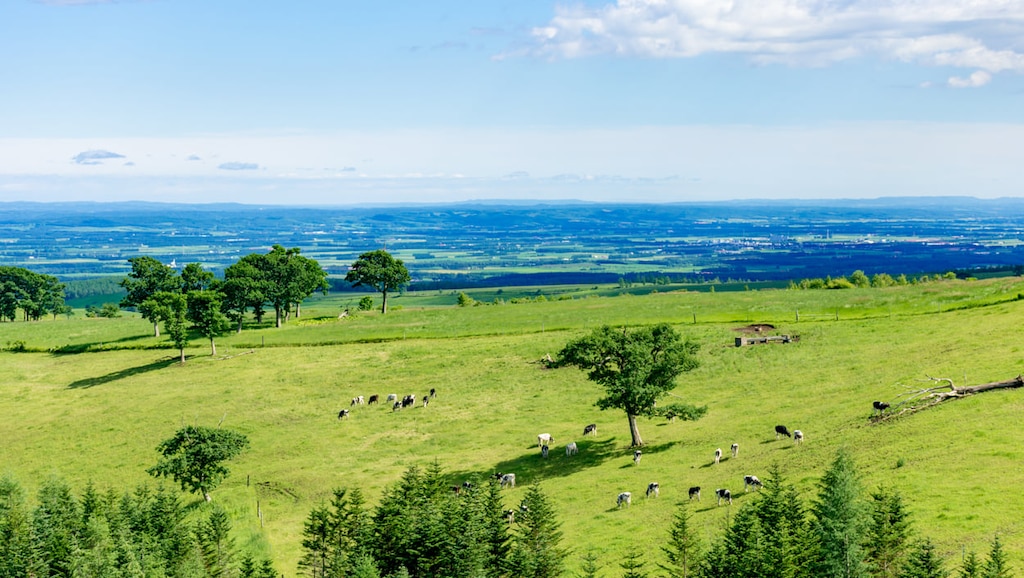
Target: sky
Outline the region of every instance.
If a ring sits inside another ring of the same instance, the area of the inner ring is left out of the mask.
[[[985,198],[1024,196],[1024,0],[399,0],[0,0],[0,201],[93,201],[226,202],[291,205],[401,204],[488,200],[684,202],[744,199],[802,199],[964,195]]]

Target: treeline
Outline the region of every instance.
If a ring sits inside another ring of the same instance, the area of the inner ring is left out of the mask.
[[[949,565],[937,552],[932,541],[915,535],[910,513],[897,489],[883,487],[865,496],[852,460],[847,453],[841,450],[819,482],[817,495],[807,507],[797,491],[773,466],[755,500],[739,508],[723,535],[707,548],[703,548],[692,529],[685,505],[677,514],[664,550],[667,562],[659,565],[667,577],[734,578],[944,578],[951,576]],[[1013,575],[997,535],[984,561],[973,552],[966,556],[956,571],[956,578],[1009,578]],[[641,571],[625,575],[636,577],[649,575]]]
[[[944,274],[924,275],[908,277],[904,273],[894,277],[886,273],[878,273],[869,277],[861,270],[856,270],[848,276],[803,279],[798,282],[791,282],[789,289],[835,289],[902,286],[958,279],[957,273],[951,271]]]
[[[223,509],[213,504],[201,505],[197,521],[189,521],[189,509],[181,503],[177,493],[161,488],[154,490],[146,486],[119,493],[112,489],[101,493],[90,483],[77,497],[65,482],[55,478],[42,482],[34,507],[29,507],[24,491],[11,477],[0,478],[0,578],[279,578],[271,561],[242,553],[231,536],[230,519]]]
[[[457,578],[551,578],[563,575],[567,552],[560,544],[562,534],[554,510],[537,485],[528,488],[519,506],[512,510],[504,510],[498,481],[492,477],[482,483],[466,483],[452,488],[438,465],[433,465],[423,470],[411,466],[396,484],[386,489],[378,506],[372,509],[367,507],[359,489],[335,490],[330,501],[313,509],[305,521],[299,572],[312,578],[355,577],[359,578],[406,577]]]
[[[64,300],[64,285],[54,276],[36,273],[24,268],[0,266],[0,321],[14,321],[17,317],[17,312],[21,308],[25,320],[38,320],[48,314],[57,315],[66,313],[69,309]]]

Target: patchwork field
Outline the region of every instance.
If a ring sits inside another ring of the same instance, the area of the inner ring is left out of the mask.
[[[975,395],[879,425],[869,423],[873,399],[897,402],[907,389],[927,387],[929,375],[967,385],[1007,379],[1022,373],[1024,356],[1018,336],[1024,315],[1023,280],[954,281],[898,288],[833,291],[756,291],[732,293],[662,293],[645,296],[575,299],[475,307],[413,307],[413,295],[394,301],[405,306],[386,315],[362,313],[338,320],[342,301],[325,299],[304,305],[303,317],[280,329],[254,327],[218,340],[218,357],[211,357],[207,343],[196,338],[183,366],[143,319],[73,319],[0,324],[2,376],[0,380],[0,473],[14,476],[32,494],[45,476],[58,475],[80,490],[89,480],[101,488],[156,484],[144,471],[156,462],[156,445],[183,424],[224,425],[248,434],[252,448],[229,464],[232,476],[212,494],[232,514],[239,544],[273,555],[279,570],[295,577],[304,517],[336,487],[361,487],[371,503],[410,465],[441,464],[454,483],[483,478],[496,471],[516,473],[518,488],[505,491],[508,506],[516,504],[528,485],[538,483],[559,512],[573,570],[585,552],[595,551],[603,565],[617,565],[626,551],[640,549],[656,561],[676,507],[686,502],[688,486],[705,487],[704,501],[687,505],[706,544],[720,533],[729,516],[751,498],[742,491],[743,474],[763,475],[773,462],[811,501],[819,476],[840,446],[853,452],[868,491],[883,484],[897,487],[909,505],[917,532],[933,539],[951,563],[966,549],[984,553],[997,532],[1019,568],[1024,556],[1024,505],[1016,497],[1024,483],[1023,390],[1002,390]],[[601,391],[576,369],[546,369],[537,360],[600,324],[633,325],[667,321],[701,344],[699,368],[681,377],[671,397],[710,408],[699,422],[640,421],[646,445],[642,464],[633,466],[625,414],[593,407]],[[355,395],[425,394],[433,387],[439,395],[431,404],[394,412],[383,406],[358,406],[345,421],[336,417]],[[749,323],[774,323],[777,333],[801,336],[797,343],[734,347],[737,329]],[[806,432],[802,447],[774,437],[776,423]],[[732,507],[714,505],[712,490],[729,487],[737,498]],[[542,431],[555,436],[551,457],[542,459],[535,440]],[[633,507],[617,511],[614,498],[621,490],[634,492]],[[643,491],[651,480],[661,483],[661,497],[645,501]],[[598,435],[581,437],[584,424],[598,423]],[[564,445],[576,440],[580,455],[565,457]],[[727,457],[714,466],[713,451],[721,446]],[[734,441],[741,447],[736,459],[727,450]]]

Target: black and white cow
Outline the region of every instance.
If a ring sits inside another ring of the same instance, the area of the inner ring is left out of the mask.
[[[624,503],[627,507],[631,505],[631,492],[621,492],[617,498],[617,507],[621,507]]]
[[[715,494],[718,500],[718,505],[720,506],[723,499],[726,500],[728,504],[732,505],[731,492],[727,489],[716,489]]]
[[[719,463],[723,453],[721,448],[717,448],[714,453],[714,463],[717,464]]]
[[[689,487],[688,493],[688,497],[691,501],[695,497],[697,498],[699,503],[701,500],[701,487],[699,486]]]
[[[638,466],[641,460],[642,456],[642,451],[638,449],[634,451],[634,452],[633,458],[634,464]]]
[[[786,426],[782,425],[775,426],[776,439],[783,435],[787,437],[793,437],[789,431]]]
[[[541,448],[542,458],[547,458],[549,454],[549,446],[544,444]]]
[[[793,435],[793,439],[795,443],[802,443],[804,440],[804,435],[802,431],[800,430],[794,430]]]
[[[401,409],[403,407],[401,402],[397,401],[396,400],[393,404],[392,409],[393,411],[397,411]]]
[[[739,445],[738,443],[734,443],[731,445],[731,449],[732,457],[735,458],[738,456]]]
[[[753,475],[744,475],[744,492],[747,492],[748,487],[752,487],[756,490],[758,490],[762,487],[762,483],[757,476]]]
[[[338,420],[349,416],[350,411],[347,409],[343,409],[339,412],[338,416]]]
[[[597,425],[592,423],[585,426],[583,433],[584,436],[597,433]]]
[[[358,396],[354,398],[353,397],[350,406],[358,405],[363,404],[364,400],[363,396]]]
[[[415,400],[416,396],[412,394],[403,397],[402,404],[403,408],[415,405]]]
[[[889,403],[880,401],[873,401],[873,413],[882,413],[891,406]]]
[[[514,473],[508,473],[506,474],[502,474],[500,480],[500,488],[504,488],[508,486],[515,489],[515,483],[516,479]]]
[[[646,497],[650,498],[653,493],[654,497],[659,497],[660,486],[658,482],[652,482],[648,484],[646,492]]]
[[[435,388],[431,388],[429,392],[429,397],[434,398],[436,397],[436,390]]]

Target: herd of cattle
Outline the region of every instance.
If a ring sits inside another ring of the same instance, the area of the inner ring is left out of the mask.
[[[392,412],[416,405],[416,396],[409,394],[399,400],[397,394],[388,394],[385,403],[392,403]],[[783,436],[792,438],[795,444],[804,442],[804,433],[800,430],[789,431],[785,425],[777,425],[775,428],[776,440]],[[548,458],[550,446],[555,441],[551,433],[541,433],[536,437],[543,458]],[[516,488],[516,474],[499,472],[492,475],[503,488]],[[762,487],[762,483],[756,475],[744,475],[744,492],[751,488],[757,490]],[[719,488],[714,491],[718,506],[723,500],[732,505],[732,494],[728,488]],[[615,507],[631,506],[632,493],[627,490],[618,494]],[[646,497],[658,497],[660,492],[660,483],[651,481],[646,488]],[[688,489],[688,499],[701,501],[701,486],[693,486]],[[579,451],[578,445],[573,441],[565,445],[566,456],[576,456]],[[592,423],[585,426],[583,430],[583,437],[597,434],[597,425]],[[436,389],[431,388],[428,394],[422,397],[422,407],[427,408],[429,400],[436,397]],[[460,486],[452,486],[452,490],[457,493],[473,488],[471,482],[465,482]],[[724,452],[718,447],[714,452],[713,463],[719,464]],[[636,449],[633,454],[634,465],[639,466],[642,456],[642,450]],[[358,396],[351,399],[350,408],[364,403],[364,396]],[[365,401],[366,405],[378,404],[381,396],[374,394]],[[515,510],[507,510],[503,513],[510,524],[514,521]],[[733,443],[730,448],[733,459],[738,457],[739,443]],[[338,420],[350,416],[350,409],[346,408],[338,412]],[[875,402],[875,410],[884,411],[889,405]]]

